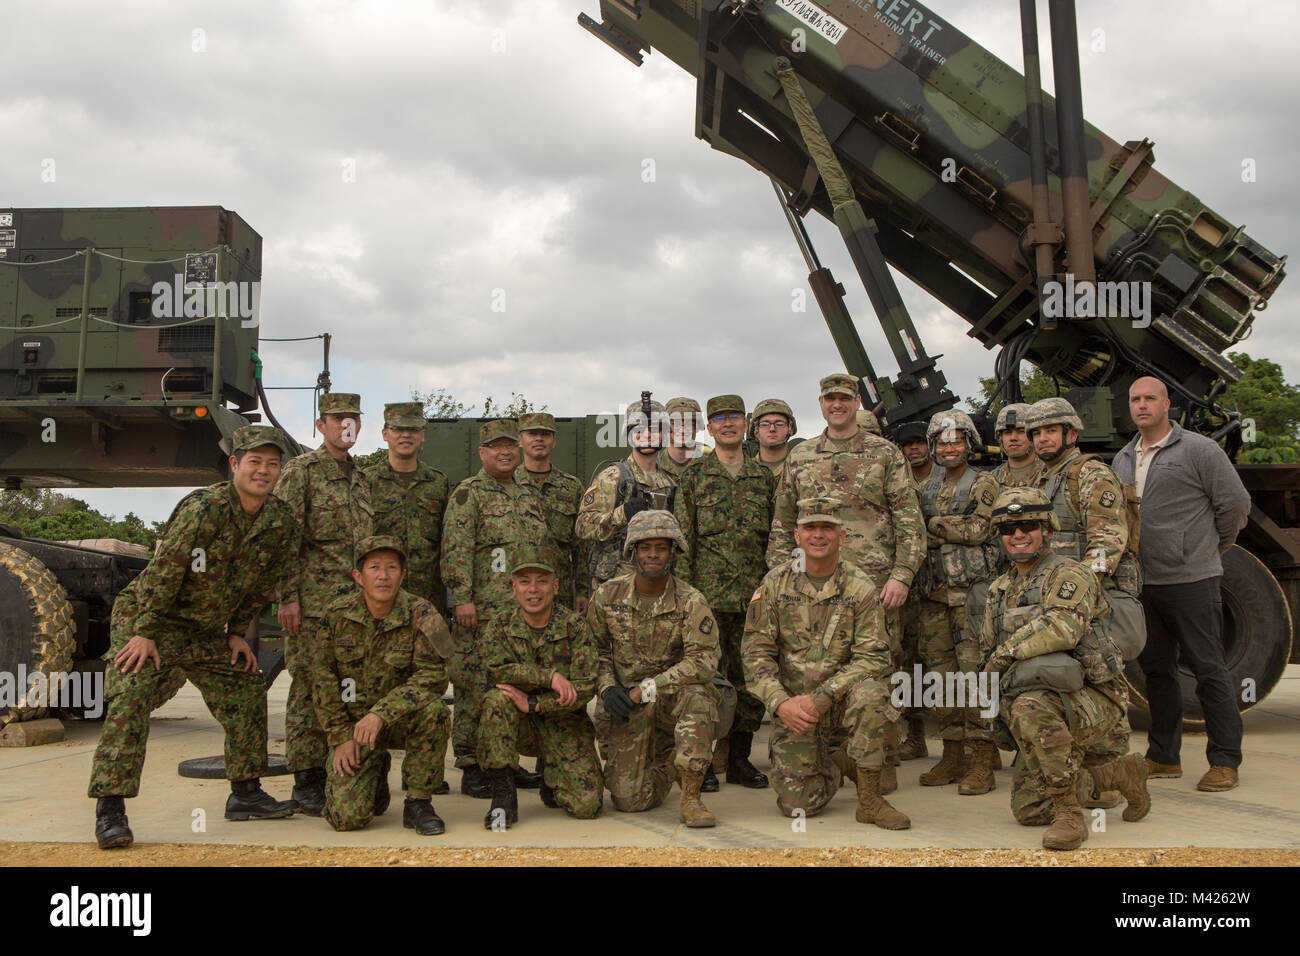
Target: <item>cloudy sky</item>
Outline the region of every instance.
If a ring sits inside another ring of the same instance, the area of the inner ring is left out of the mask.
[[[264,238],[262,334],[279,337],[331,332],[334,387],[361,392],[366,421],[358,451],[376,448],[382,403],[441,386],[464,402],[519,392],[562,416],[612,410],[647,387],[661,397],[739,392],[751,403],[775,394],[789,398],[808,435],[817,429],[815,379],[841,365],[818,312],[791,313],[791,290],[805,285],[806,271],[765,177],[693,137],[695,81],[660,54],[636,69],[575,24],[579,10],[599,18],[597,0],[403,0],[72,3],[65,0],[3,0],[5,83],[0,93],[0,207],[223,205],[244,217]],[[1121,3],[1080,0],[1085,115],[1116,140],[1153,138],[1158,169],[1278,254],[1299,248],[1295,193],[1298,6],[1278,0]],[[964,322],[900,278],[905,298],[929,352],[939,354],[953,392],[969,396],[994,357],[971,344]],[[1017,4],[1011,0],[932,0],[932,9],[1016,68],[1020,63]],[[1294,333],[1300,283],[1292,279],[1274,298],[1245,348],[1280,361],[1292,379],[1300,378],[1300,338]],[[808,221],[822,258],[849,290],[849,305],[879,370],[896,373],[864,293],[831,224]],[[268,385],[311,385],[321,360],[314,344],[263,347]],[[114,490],[83,494],[101,510],[163,519],[182,492]],[[273,392],[277,415],[301,440],[310,437],[310,392]],[[1244,158],[1256,160],[1257,181],[1241,181]],[[494,290],[504,290],[505,313],[492,311]],[[47,159],[56,160],[54,183],[40,176]],[[655,181],[641,179],[645,159],[654,159]]]

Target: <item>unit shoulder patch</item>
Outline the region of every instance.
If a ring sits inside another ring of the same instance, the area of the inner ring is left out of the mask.
[[[1075,582],[1068,580],[1061,583],[1057,593],[1060,598],[1065,599],[1071,599],[1077,591],[1077,586]]]
[[[1111,490],[1106,490],[1100,495],[1099,502],[1102,507],[1107,508],[1113,506],[1116,500],[1116,495]]]

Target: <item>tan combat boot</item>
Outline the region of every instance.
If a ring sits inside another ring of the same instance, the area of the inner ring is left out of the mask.
[[[928,756],[928,749],[924,729],[924,720],[919,717],[914,717],[907,720],[908,730],[906,738],[899,750],[899,759],[905,761]]]
[[[716,818],[700,800],[700,788],[703,781],[703,773],[682,772],[680,778],[682,791],[680,806],[680,819],[687,827],[694,828],[712,827],[716,825]]]
[[[1048,790],[1053,802],[1053,819],[1042,840],[1043,848],[1051,850],[1075,850],[1089,837],[1083,810],[1079,803],[1074,782],[1067,787],[1059,790]]]
[[[897,768],[896,764],[887,762],[881,771],[880,786],[880,790],[881,794],[888,794],[896,791],[898,787],[897,774]]]
[[[858,805],[855,816],[859,823],[872,823],[881,828],[891,830],[910,829],[910,819],[891,805],[881,796],[880,783],[881,771],[858,768],[857,778],[858,794]]]
[[[845,748],[841,746],[830,753],[830,758],[833,764],[839,769],[841,775],[840,784],[845,778],[856,784],[857,778],[857,767],[847,755]]]
[[[936,786],[949,784],[960,780],[965,773],[965,756],[962,742],[944,739],[941,759],[931,770],[921,775],[919,781],[922,786]]]
[[[1121,815],[1125,821],[1134,822],[1146,816],[1150,808],[1150,796],[1147,786],[1148,770],[1145,758],[1136,754],[1129,754],[1119,759],[1094,767],[1091,771],[1097,791],[1118,790],[1128,803]]]
[[[974,740],[969,745],[971,753],[969,770],[961,780],[959,786],[959,793],[963,795],[977,795],[990,792],[997,787],[993,772],[993,759],[996,749],[992,741]]]

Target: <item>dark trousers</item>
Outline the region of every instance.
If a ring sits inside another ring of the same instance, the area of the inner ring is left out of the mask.
[[[1223,625],[1220,591],[1220,575],[1200,581],[1180,584],[1145,586],[1140,594],[1146,621],[1147,641],[1138,661],[1145,677],[1151,717],[1147,757],[1160,764],[1180,764],[1182,725],[1182,700],[1177,671],[1180,659],[1192,670],[1207,729],[1206,755],[1210,765],[1237,769],[1241,762],[1242,721],[1236,696],[1237,690],[1225,663],[1222,631]]]

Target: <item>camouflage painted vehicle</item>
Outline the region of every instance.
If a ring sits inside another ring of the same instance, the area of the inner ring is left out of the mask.
[[[1079,444],[1104,454],[1120,449],[1134,432],[1126,409],[1128,386],[1147,373],[1168,381],[1181,425],[1223,441],[1231,456],[1241,447],[1239,416],[1214,399],[1242,374],[1223,354],[1246,335],[1284,277],[1284,261],[1155,169],[1151,141],[1116,141],[1083,120],[1073,3],[1052,3],[1051,36],[1058,101],[1041,91],[1035,3],[1021,3],[1024,76],[915,0],[601,0],[599,22],[582,13],[578,23],[639,67],[645,51],[662,53],[697,79],[695,133],[712,147],[744,160],[771,179],[810,271],[809,280],[848,371],[859,377],[864,401],[889,426],[952,407],[956,400],[912,323],[888,267],[899,270],[971,324],[969,335],[999,353],[995,366],[1000,403],[1019,401],[1020,364],[1026,359],[1064,384],[1085,425]],[[1224,597],[1228,664],[1237,679],[1252,679],[1262,700],[1293,653],[1292,607],[1300,606],[1300,544],[1296,533],[1300,466],[1239,466],[1255,504],[1249,526],[1225,560]],[[893,380],[876,374],[843,304],[843,291],[817,259],[801,220],[813,210],[836,222],[901,371]],[[1189,673],[1184,675],[1184,712],[1200,714]],[[989,415],[974,416],[987,441],[993,437]]]
[[[0,472],[5,488],[165,486],[204,485],[228,476],[218,441],[242,424],[259,420],[260,376],[257,309],[261,268],[261,237],[236,214],[219,207],[125,209],[0,209]],[[0,526],[0,671],[57,672],[103,665],[95,659],[108,647],[108,623],[114,597],[147,564],[147,557],[23,538],[13,528]]]

